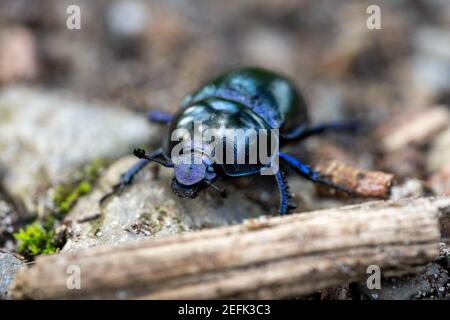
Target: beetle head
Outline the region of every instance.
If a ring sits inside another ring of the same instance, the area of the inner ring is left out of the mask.
[[[188,153],[183,154],[179,160],[174,166],[174,171],[175,175],[171,186],[174,193],[178,196],[184,198],[193,198],[197,197],[199,191],[207,186],[216,176],[210,160],[204,153],[197,151],[193,151]]]

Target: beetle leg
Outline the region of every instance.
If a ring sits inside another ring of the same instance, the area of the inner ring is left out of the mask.
[[[289,187],[286,180],[284,173],[280,170],[279,169],[275,175],[276,181],[278,187],[280,198],[279,204],[279,208],[278,210],[280,215],[284,215],[284,214],[288,213],[289,209],[293,209],[297,207],[293,201],[292,196],[289,190]]]
[[[206,184],[211,187],[220,194],[221,197],[226,198],[228,196],[228,192],[225,189],[218,186],[214,184],[210,181],[206,181]]]
[[[113,187],[112,191],[106,194],[100,199],[100,203],[103,203],[106,199],[115,194],[120,194],[123,189],[128,185],[132,183],[134,176],[146,166],[151,161],[145,159],[141,160],[140,160],[136,163],[124,173],[122,175],[120,179],[120,182],[113,186]]]
[[[151,122],[155,123],[159,123],[166,124],[171,122],[173,118],[173,115],[156,110],[152,110],[147,113],[147,119]]]
[[[337,122],[321,124],[310,127],[307,125],[300,125],[292,129],[288,132],[281,135],[283,139],[290,140],[297,140],[306,138],[310,136],[317,135],[321,134],[328,131],[346,131],[355,132],[359,127],[357,121],[349,121],[347,122]]]
[[[142,159],[138,161],[121,176],[120,182],[113,186],[113,190],[105,195],[100,199],[100,203],[103,203],[106,199],[115,194],[119,194],[126,186],[131,184],[135,176],[149,163],[153,161],[160,163],[164,165],[165,162],[155,159],[162,155],[162,149],[160,148],[150,154],[146,154],[142,149],[138,149],[134,150],[135,155],[140,152],[143,152],[146,157],[138,157]]]
[[[117,185],[123,186],[128,185],[132,183],[133,179],[150,161],[145,159],[141,159],[136,163],[121,176],[121,179],[119,184]]]
[[[353,194],[353,191],[341,185],[335,183],[331,180],[327,178],[322,176],[318,171],[314,170],[307,165],[302,163],[296,159],[289,155],[284,153],[280,152],[279,157],[286,162],[291,166],[297,170],[302,176],[311,181],[315,183],[319,183],[333,188],[344,192],[350,195]]]

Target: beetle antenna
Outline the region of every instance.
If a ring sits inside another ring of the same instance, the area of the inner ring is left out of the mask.
[[[157,154],[157,156],[152,155],[153,154],[148,154],[144,151],[146,150],[140,149],[139,148],[133,150],[133,154],[138,158],[141,159],[145,159],[151,161],[156,162],[166,167],[173,167],[173,163],[169,161],[165,160],[157,159],[158,158],[156,157],[160,155],[159,151]]]

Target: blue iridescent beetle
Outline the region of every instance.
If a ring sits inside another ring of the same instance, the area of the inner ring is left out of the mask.
[[[181,108],[176,115],[172,115],[156,111],[150,111],[147,118],[151,121],[168,125],[168,132],[163,141],[162,147],[148,154],[142,149],[134,149],[134,155],[141,159],[121,176],[121,180],[114,188],[113,194],[132,182],[134,176],[150,162],[155,162],[174,169],[175,176],[172,181],[172,189],[176,195],[185,198],[195,198],[200,190],[211,187],[226,197],[226,192],[213,183],[218,177],[230,176],[235,177],[259,174],[268,165],[254,164],[231,164],[215,163],[213,154],[208,154],[207,148],[191,143],[188,150],[183,150],[184,154],[189,156],[193,163],[174,163],[170,156],[176,144],[171,137],[171,133],[178,129],[185,129],[194,134],[194,122],[202,122],[202,129],[218,128],[224,124],[230,129],[279,129],[279,146],[327,131],[340,130],[355,130],[354,122],[324,124],[312,126],[309,120],[305,101],[289,80],[273,72],[260,68],[248,67],[225,73],[184,98],[181,103]],[[346,188],[334,183],[295,158],[283,152],[277,153],[281,168],[285,164],[293,168],[301,175],[312,182],[323,184],[347,192]],[[278,212],[282,215],[295,207],[283,171],[278,169],[274,175],[280,196]],[[235,146],[234,151],[237,155],[248,152],[248,146]]]

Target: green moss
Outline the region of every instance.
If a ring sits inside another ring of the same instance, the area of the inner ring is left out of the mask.
[[[158,222],[158,223],[161,227],[160,228],[161,230],[164,223],[167,218],[168,220],[169,213],[166,207],[155,206],[155,211],[157,216],[156,218]],[[170,220],[175,224],[177,228],[180,232],[185,231],[185,229],[180,218],[176,215],[171,215]]]
[[[176,216],[174,216],[173,219],[173,221],[176,225],[179,231],[181,232],[185,231],[185,229],[180,218]]]
[[[55,237],[55,226],[65,213],[69,212],[79,198],[91,192],[93,186],[103,169],[111,162],[104,159],[97,159],[92,162],[84,166],[69,179],[72,182],[58,184],[54,186],[52,198],[56,209],[44,221],[36,221],[21,228],[18,232],[13,234],[14,237],[17,241],[18,247],[18,251],[28,257],[33,258],[36,256],[44,254],[51,254],[55,252],[62,246]],[[103,219],[103,216],[95,221],[100,225]]]
[[[70,186],[64,185],[59,185],[55,186],[53,200],[58,210],[62,213],[67,213],[73,206],[78,199],[80,197],[87,194],[91,191],[91,184],[86,181],[81,181],[74,189]]]
[[[20,253],[28,255],[32,257],[43,254],[50,254],[54,253],[57,249],[53,242],[54,235],[55,235],[53,230],[47,230],[40,224],[36,222],[28,225],[23,228],[21,228],[18,232],[13,234],[14,238],[18,241],[18,250]]]
[[[158,220],[162,221],[163,220],[168,216],[168,215],[167,211],[162,208],[158,208],[156,211],[158,214]]]
[[[86,165],[82,168],[82,172],[85,180],[89,181],[90,182],[94,182],[98,177],[100,172],[106,167],[110,164],[110,161],[106,159],[102,158],[98,158],[91,163]]]
[[[109,163],[109,161],[100,158],[95,160],[91,163],[86,165],[76,174],[71,183],[67,183],[59,184],[54,187],[53,201],[57,210],[61,213],[65,213],[69,212],[79,198],[91,192],[92,188],[100,173]]]

